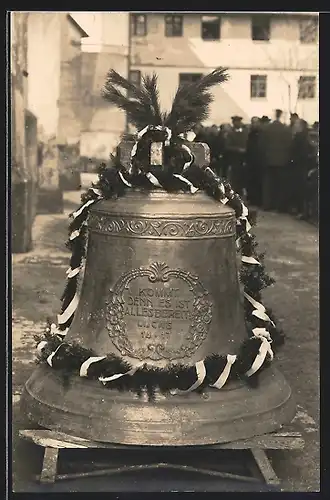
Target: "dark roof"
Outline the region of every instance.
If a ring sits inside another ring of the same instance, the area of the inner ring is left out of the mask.
[[[85,38],[90,36],[81,28],[81,27],[70,14],[67,14],[67,17],[72,24],[77,28],[81,36],[81,38]]]

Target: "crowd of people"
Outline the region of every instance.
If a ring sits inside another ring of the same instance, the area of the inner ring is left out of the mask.
[[[266,116],[260,117],[253,117],[249,125],[244,124],[241,116],[232,116],[232,124],[214,125],[210,127],[197,126],[195,130],[195,141],[207,143],[210,147],[211,161],[211,167],[221,176],[228,178],[234,190],[240,194],[251,205],[267,210],[283,212],[292,214],[299,218],[317,222],[318,218],[318,138],[319,126],[318,121],[311,127],[294,112],[290,117],[290,126],[282,122],[283,111],[278,109],[273,120]]]

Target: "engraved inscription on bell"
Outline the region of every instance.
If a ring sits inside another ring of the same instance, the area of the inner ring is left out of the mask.
[[[164,263],[156,262],[147,267],[134,269],[122,275],[112,289],[107,304],[107,327],[111,340],[123,356],[127,355],[140,360],[148,359],[157,360],[165,359],[172,360],[191,356],[199,347],[207,335],[212,318],[212,304],[208,293],[198,278],[190,273],[180,269],[171,269]]]

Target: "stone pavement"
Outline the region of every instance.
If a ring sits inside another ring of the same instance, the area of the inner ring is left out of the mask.
[[[318,294],[318,233],[315,227],[286,215],[260,212],[258,216],[258,226],[254,229],[259,243],[258,251],[266,250],[267,271],[278,280],[276,284],[265,291],[263,301],[273,309],[288,336],[286,344],[278,355],[277,365],[287,378],[296,396],[299,411],[305,420],[308,431],[306,437],[306,448],[304,452],[273,452],[271,457],[276,471],[282,479],[285,489],[291,491],[319,491],[319,450],[318,431],[319,405]],[[15,491],[27,491],[31,486],[32,474],[38,473],[41,461],[41,449],[20,441],[17,435],[19,428],[34,428],[19,411],[19,401],[23,386],[34,368],[35,344],[33,335],[43,329],[47,316],[55,320],[60,308],[60,298],[65,282],[65,272],[68,267],[70,255],[64,244],[67,236],[67,216],[80,202],[80,192],[65,192],[65,214],[47,215],[37,215],[34,226],[34,248],[30,253],[13,255],[12,361],[13,381],[13,474]]]

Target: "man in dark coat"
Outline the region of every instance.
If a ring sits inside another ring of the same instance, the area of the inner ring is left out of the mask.
[[[220,153],[221,141],[219,137],[219,131],[217,125],[212,125],[212,127],[206,127],[196,126],[194,130],[196,135],[195,142],[200,142],[204,143],[208,145],[210,149],[210,166],[218,175],[220,170],[219,159]]]
[[[281,122],[282,110],[276,110],[275,119],[272,123],[264,126],[260,134],[261,156],[263,164],[263,208],[266,210],[277,210],[283,212],[288,211],[289,198],[290,194],[288,189],[289,179],[288,171],[290,163],[290,151],[292,136],[290,128]]]
[[[221,163],[220,165],[221,145],[221,141],[219,129],[216,125],[212,125],[209,130],[208,144],[210,148],[211,163],[210,165],[213,170],[220,176],[220,169]]]
[[[259,117],[252,117],[247,142],[247,150],[246,154],[247,166],[247,190],[248,200],[252,205],[260,207],[262,203],[262,165],[260,159],[260,135],[261,125]]]
[[[291,113],[290,116],[290,127],[292,131],[293,135],[294,134],[296,129],[295,126],[296,123],[299,119],[299,115],[296,113]]]
[[[269,124],[270,121],[271,123],[271,119],[268,116],[264,115],[263,115],[260,120],[260,124],[263,125],[261,126]]]
[[[198,124],[194,127],[194,131],[196,135],[195,140],[195,142],[205,142],[206,137],[205,130],[205,129],[202,124]]]
[[[230,167],[230,180],[233,190],[244,197],[244,191],[246,188],[246,152],[248,133],[248,129],[242,123],[242,117],[238,116],[232,116],[232,126],[230,131],[227,136],[226,147],[227,154]]]
[[[227,139],[228,135],[231,131],[231,125],[227,123],[220,125],[219,137],[220,141],[220,168],[221,176],[228,179],[229,171],[229,163],[227,147]]]
[[[296,214],[298,218],[307,218],[308,190],[308,175],[311,170],[315,169],[316,163],[316,159],[315,150],[308,134],[308,127],[307,122],[299,118],[294,125],[294,132],[291,147],[291,166],[290,170],[291,176],[291,206],[292,212]]]

